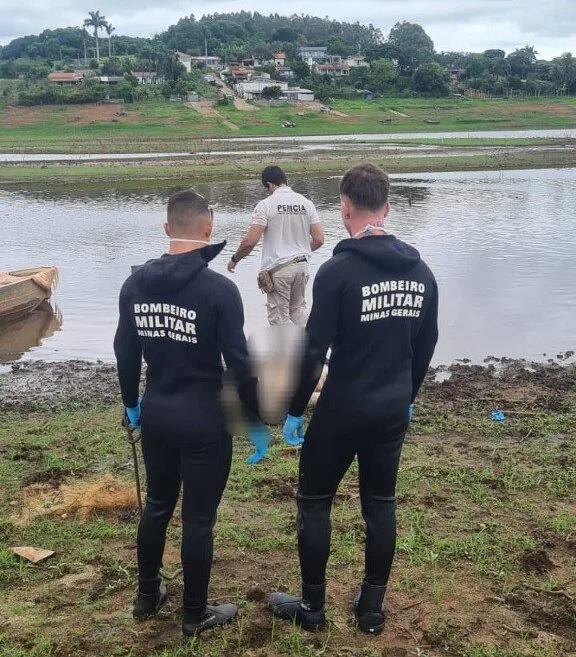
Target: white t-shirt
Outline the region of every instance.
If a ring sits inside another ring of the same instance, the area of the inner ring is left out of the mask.
[[[262,270],[268,270],[302,256],[309,258],[311,254],[310,233],[311,225],[320,223],[320,219],[313,203],[302,195],[295,192],[288,186],[283,186],[276,189],[274,193],[262,201],[255,207],[252,217],[252,223],[264,227],[262,255]]]

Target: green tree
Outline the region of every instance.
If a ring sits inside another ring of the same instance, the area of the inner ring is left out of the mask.
[[[353,67],[350,71],[349,77],[349,81],[352,86],[356,89],[365,89],[371,87],[371,80],[370,75],[371,69],[367,67]]]
[[[179,59],[175,52],[173,52],[161,58],[159,62],[159,72],[166,81],[177,81],[186,73],[186,69]]]
[[[106,28],[107,24],[105,16],[101,15],[99,11],[89,11],[89,17],[84,20],[84,27],[92,27],[95,40],[96,48],[96,61],[99,62],[100,60],[99,43],[99,31]]]
[[[419,66],[414,72],[412,80],[412,87],[417,92],[433,96],[447,96],[450,90],[448,77],[441,66],[437,63],[431,62]]]
[[[103,62],[100,68],[102,74],[110,76],[119,76],[125,73],[124,63],[122,59],[118,57],[112,57]]]
[[[468,79],[481,77],[487,73],[489,69],[489,60],[483,55],[477,54],[473,54],[466,58],[466,59],[464,76]]]
[[[276,85],[272,85],[274,86],[269,86],[265,87],[262,91],[262,98],[268,100],[272,100],[280,98],[282,92],[281,87]]]
[[[345,58],[350,56],[356,52],[357,52],[357,47],[354,46],[354,44],[347,42],[340,36],[332,37],[326,41],[326,45],[328,48],[328,52],[333,55],[339,55]]]
[[[525,79],[530,76],[534,69],[537,59],[537,52],[533,46],[526,46],[520,49],[517,49],[506,58],[511,75],[520,77],[521,79]]]
[[[576,94],[576,58],[570,53],[568,52],[552,60],[553,76],[556,81],[560,83],[562,89],[569,94]]]
[[[400,68],[403,73],[411,73],[422,64],[432,61],[434,56],[434,43],[421,26],[417,24],[404,21],[401,23],[397,23],[390,32],[387,43],[397,51],[397,57]]]
[[[390,89],[395,83],[398,77],[398,73],[392,61],[388,59],[379,59],[371,63],[368,76],[368,85],[371,90],[377,93],[381,93]]]
[[[107,22],[105,26],[105,30],[108,36],[108,47],[109,57],[112,57],[112,35],[113,33],[116,29],[111,23]]]
[[[293,43],[297,41],[299,36],[298,32],[291,27],[287,26],[278,29],[271,35],[270,40],[272,42],[282,42]]]
[[[487,49],[489,50],[485,50],[483,54],[485,58],[492,59],[504,59],[506,55],[505,51],[504,51],[500,49]]]
[[[310,74],[310,66],[305,62],[301,60],[297,60],[293,62],[290,62],[289,64],[293,71],[297,79],[302,80],[306,79]]]

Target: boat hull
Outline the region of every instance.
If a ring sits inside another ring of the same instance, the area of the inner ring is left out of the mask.
[[[26,316],[38,308],[42,303],[50,298],[58,277],[57,268],[42,268],[12,271],[0,278],[0,323],[12,322]]]

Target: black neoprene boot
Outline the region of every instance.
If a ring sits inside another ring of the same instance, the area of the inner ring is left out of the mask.
[[[357,623],[360,630],[365,633],[377,635],[382,633],[385,625],[385,619],[383,603],[386,590],[386,586],[379,586],[370,584],[364,581],[362,584],[361,590],[356,596],[354,602],[354,606]]]
[[[167,599],[167,591],[165,585],[159,577],[152,580],[139,580],[139,591],[133,607],[133,618],[136,620],[145,620],[156,615]]]
[[[183,623],[182,628],[184,636],[189,637],[211,628],[224,625],[233,620],[236,616],[238,612],[238,607],[233,604],[222,604],[220,605],[206,605],[205,610],[201,614],[184,610],[183,615]]]
[[[302,597],[293,596],[286,593],[276,592],[271,594],[268,605],[273,614],[279,618],[292,621],[306,630],[313,631],[324,627],[326,620],[324,611],[325,597],[325,584],[312,586],[304,584],[302,586]]]

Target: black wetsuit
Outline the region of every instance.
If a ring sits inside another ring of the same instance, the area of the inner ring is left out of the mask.
[[[256,383],[250,371],[243,327],[244,320],[242,302],[237,288],[230,280],[208,269],[207,263],[221,251],[224,243],[181,255],[167,255],[147,263],[127,279],[120,294],[120,317],[114,344],[123,403],[129,408],[137,405],[143,355],[147,364],[146,385],[141,411],[142,445],[147,476],[147,498],[138,533],[138,560],[140,593],[154,593],[157,589],[167,528],[183,484],[182,517],[182,562],[184,573],[184,609],[194,614],[204,612],[212,560],[213,529],[217,510],[229,473],[232,452],[231,437],[227,431],[221,399],[223,373],[222,356],[234,376],[247,415],[254,420],[257,412]]]
[[[329,347],[332,351],[327,379],[307,431],[301,454],[298,499],[298,539],[303,583],[314,586],[323,583],[330,546],[330,514],[332,501],[340,482],[354,458],[358,458],[361,501],[366,525],[366,582],[381,586],[387,583],[395,551],[396,531],[395,508],[395,486],[402,446],[408,423],[409,404],[414,400],[423,381],[437,342],[438,293],[434,277],[415,249],[390,235],[345,240],[336,247],[333,257],[320,268],[314,283],[312,310],[307,326],[309,344],[300,385],[292,402],[290,413],[298,417],[302,414],[316,384]]]

